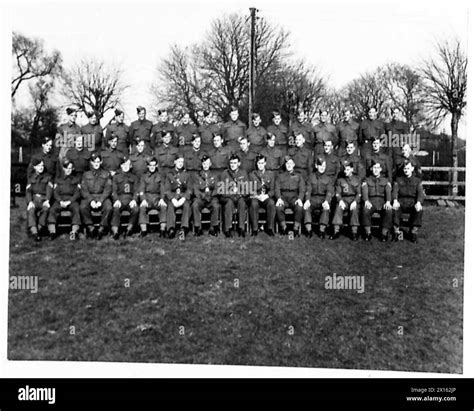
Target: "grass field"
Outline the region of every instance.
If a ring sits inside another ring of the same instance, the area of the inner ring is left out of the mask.
[[[10,276],[40,276],[38,293],[27,290],[9,290],[9,360],[50,360],[226,364],[392,370],[462,373],[462,334],[464,233],[464,208],[451,209],[427,207],[417,246],[408,242],[385,244],[378,241],[355,243],[346,238],[335,241],[301,238],[291,240],[286,237],[270,238],[261,233],[257,238],[189,237],[185,240],[160,240],[157,235],[117,241],[111,239],[70,242],[67,238],[34,243],[25,236],[25,208],[11,209]],[[325,289],[325,277],[333,274],[365,276],[365,292]]]

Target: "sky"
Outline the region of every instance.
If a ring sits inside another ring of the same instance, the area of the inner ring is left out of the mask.
[[[150,87],[157,78],[156,68],[161,58],[166,57],[172,44],[190,46],[204,37],[214,19],[225,13],[237,12],[249,15],[249,6],[257,7],[259,16],[290,31],[291,49],[295,58],[303,58],[315,65],[328,77],[330,86],[340,87],[365,72],[391,61],[415,65],[432,54],[435,41],[458,36],[464,42],[467,38],[467,10],[465,6],[453,7],[453,2],[436,3],[421,1],[400,1],[394,2],[271,2],[267,1],[241,2],[217,2],[101,3],[82,2],[44,3],[16,3],[11,5],[8,19],[13,30],[44,39],[46,48],[59,50],[63,55],[65,67],[69,67],[85,57],[98,57],[112,64],[120,64],[124,71],[124,81],[131,86],[124,96],[123,104],[128,122],[136,118],[135,107],[139,105],[150,107],[154,102]],[[22,96],[26,94],[27,87],[23,86]]]

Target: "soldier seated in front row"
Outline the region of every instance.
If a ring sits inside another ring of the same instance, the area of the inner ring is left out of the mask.
[[[91,154],[90,165],[90,170],[83,174],[81,185],[81,194],[83,199],[80,205],[80,209],[82,220],[86,227],[86,233],[87,237],[92,238],[96,236],[99,241],[109,228],[110,219],[112,212],[112,205],[110,199],[112,188],[111,178],[109,172],[105,170],[101,167],[102,163],[102,158],[100,154],[96,152]],[[96,232],[93,227],[93,223],[91,211],[101,211],[101,219],[98,231]]]
[[[149,217],[148,212],[151,210],[159,210],[160,230],[160,237],[166,237],[166,214],[167,204],[165,201],[166,190],[165,183],[165,178],[158,172],[157,165],[157,159],[151,156],[148,160],[148,171],[141,176],[138,189],[140,204],[139,215],[140,235],[144,238],[147,234],[147,226],[149,223]]]
[[[181,222],[181,229],[185,236],[189,229],[189,223],[191,211],[190,200],[192,192],[191,177],[184,167],[184,157],[182,154],[178,154],[174,160],[175,168],[167,174],[165,182],[167,202],[167,217],[168,237],[173,239],[175,235],[176,217],[176,209],[182,209]]]
[[[121,214],[122,211],[126,211],[130,212],[127,228],[124,234],[124,238],[132,235],[133,230],[137,223],[139,211],[138,203],[138,187],[139,181],[136,175],[131,172],[131,162],[129,156],[123,156],[119,171],[112,177],[112,194],[113,210],[111,224],[112,235],[116,241],[119,237],[119,233]]]
[[[48,215],[50,208],[50,201],[52,197],[53,189],[53,185],[49,174],[44,173],[44,162],[39,158],[34,158],[31,162],[31,167],[34,169],[32,175],[28,178],[28,182],[26,188],[27,216],[27,220],[28,228],[32,237],[37,241],[41,241],[40,232],[46,225]]]
[[[371,175],[365,179],[362,185],[362,225],[365,231],[364,240],[371,241],[371,236],[372,216],[374,212],[380,213],[381,219],[381,238],[382,242],[388,241],[388,235],[392,222],[392,216],[391,197],[392,187],[388,178],[381,175],[382,169],[380,162],[376,160],[372,160],[371,169]]]
[[[236,209],[238,214],[238,235],[245,238],[245,226],[247,206],[246,201],[249,195],[249,183],[247,173],[240,168],[240,159],[238,155],[232,154],[229,160],[229,168],[222,173],[219,180],[217,192],[220,196],[223,210],[223,219],[224,235],[227,237],[232,237],[232,230],[233,215]]]
[[[403,168],[405,176],[397,178],[394,183],[392,196],[393,198],[393,214],[394,240],[404,239],[400,229],[400,223],[402,212],[409,213],[409,239],[416,244],[418,230],[422,223],[424,193],[421,179],[414,174],[415,167],[411,161],[407,160]]]
[[[215,172],[211,171],[211,160],[206,154],[202,158],[202,169],[198,174],[194,176],[193,181],[194,200],[192,204],[193,219],[195,232],[196,237],[202,235],[201,220],[201,216],[203,208],[208,208],[211,214],[209,235],[217,236],[219,231],[218,225],[220,212],[220,204],[218,199],[216,196],[218,177]]]
[[[331,241],[340,237],[340,228],[343,222],[343,215],[345,210],[348,209],[350,214],[351,240],[355,241],[358,240],[359,216],[359,204],[361,196],[361,184],[360,180],[357,176],[353,175],[354,165],[349,162],[343,163],[345,176],[337,180],[335,190],[335,194],[337,203],[333,219],[334,232],[330,237]]]
[[[79,206],[80,196],[80,177],[75,172],[73,163],[66,158],[62,165],[62,171],[56,178],[54,183],[53,194],[54,202],[51,207],[49,212],[48,221],[49,231],[53,234],[50,236],[55,237],[57,220],[62,210],[63,211],[71,211],[71,221],[72,225],[70,234],[69,236],[70,240],[77,240],[79,230],[81,223],[80,210]]]
[[[320,210],[318,237],[325,239],[326,229],[329,223],[330,213],[330,206],[334,193],[334,186],[332,178],[326,175],[326,161],[320,156],[316,158],[315,167],[316,165],[316,171],[312,173],[307,180],[305,196],[306,200],[303,206],[305,213],[304,220],[308,237],[312,237],[312,217],[315,211]]]
[[[295,161],[289,156],[285,156],[284,163],[286,170],[277,176],[275,181],[276,213],[277,221],[281,229],[280,234],[289,234],[287,226],[285,214],[285,209],[291,209],[294,213],[294,227],[295,235],[299,237],[299,231],[303,214],[303,202],[305,190],[305,183],[303,178],[300,173],[295,172]]]
[[[259,153],[256,158],[256,163],[257,169],[250,173],[249,178],[252,189],[256,191],[251,194],[249,209],[249,215],[252,228],[252,236],[256,236],[258,233],[258,225],[259,207],[261,206],[266,209],[266,224],[265,231],[270,236],[274,236],[274,227],[276,211],[274,199],[274,184],[275,180],[273,172],[266,170],[266,157]]]

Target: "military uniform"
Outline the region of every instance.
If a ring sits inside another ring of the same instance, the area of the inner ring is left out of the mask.
[[[322,158],[326,162],[326,166],[325,175],[331,179],[333,185],[334,185],[342,169],[340,159],[333,153],[330,154],[325,153],[317,155],[317,157]]]
[[[84,149],[88,149],[88,151],[100,151],[105,147],[103,135],[103,131],[102,127],[98,124],[93,125],[88,124],[81,127],[81,132],[83,136],[84,140]]]
[[[166,190],[165,179],[158,171],[152,172],[148,171],[141,176],[138,190],[140,203],[141,201],[146,200],[149,206],[145,207],[140,204],[139,215],[139,225],[145,225],[149,223],[148,210],[154,209],[159,211],[159,218],[162,225],[162,230],[165,225],[166,217],[166,206],[159,206],[159,201],[161,200],[165,201]]]
[[[54,183],[53,196],[55,201],[50,209],[48,219],[48,224],[56,225],[58,216],[59,216],[61,211],[66,210],[71,212],[71,222],[73,226],[77,226],[77,228],[81,225],[81,221],[79,204],[80,196],[80,184],[81,180],[79,175],[75,174],[71,174],[67,176],[65,175],[56,178]],[[71,203],[66,207],[61,207],[60,202],[62,201],[70,201]]]
[[[222,147],[212,149],[209,153],[209,157],[211,158],[211,169],[217,173],[222,173],[227,167],[229,163],[229,159],[233,152],[229,147],[225,147],[221,146]]]
[[[409,161],[413,164],[415,168],[414,173],[416,176],[421,178],[422,176],[421,164],[417,157],[411,154],[410,154],[408,158],[404,157],[403,155],[399,156],[400,155],[395,155],[395,161],[393,165],[393,171],[394,177],[401,177],[405,176],[404,171],[403,172],[405,161]]]
[[[289,208],[294,211],[294,229],[298,232],[303,214],[303,207],[295,204],[298,199],[303,201],[305,193],[305,183],[303,177],[298,173],[294,171],[290,172],[286,171],[278,175],[275,180],[275,196],[277,200],[282,198],[283,202],[283,205],[276,208],[276,213],[277,221],[283,229],[286,229],[285,213],[285,209]]]
[[[135,152],[131,154],[129,158],[131,162],[132,168],[132,173],[136,175],[139,179],[147,170],[147,162],[150,157],[154,153],[150,154],[144,152],[140,153],[139,154],[136,150]]]
[[[170,122],[158,122],[153,125],[152,129],[151,138],[151,148],[156,151],[156,148],[162,145],[162,139],[161,132],[164,131],[169,132],[171,136],[171,144],[177,147],[177,141],[175,133],[175,129],[174,125]]]
[[[336,128],[337,135],[338,139],[338,146],[337,155],[340,157],[344,156],[345,152],[345,148],[348,142],[354,142],[357,153],[358,146],[359,123],[358,123],[352,119],[348,121],[343,121],[338,124]]]
[[[187,124],[182,124],[176,128],[176,133],[178,140],[178,145],[181,146],[187,146],[191,145],[193,135],[198,133],[198,128],[193,124],[189,123]]]
[[[305,181],[307,177],[312,171],[314,166],[313,161],[313,155],[312,151],[305,147],[298,147],[290,147],[288,151],[289,156],[291,156],[295,163],[295,172],[300,173]]]
[[[27,205],[32,201],[35,207],[27,211],[27,224],[29,229],[39,226],[40,228],[46,226],[48,215],[50,208],[44,207],[43,203],[46,201],[51,201],[53,190],[52,176],[45,173],[39,174],[35,173],[29,177],[25,193]]]
[[[382,176],[378,177],[371,175],[365,179],[365,180],[362,184],[362,225],[365,227],[368,234],[370,233],[370,228],[372,224],[372,216],[374,212],[380,213],[381,217],[382,235],[385,235],[391,227],[392,221],[392,211],[384,209],[383,205],[387,202],[391,202],[391,197],[392,187],[388,178]],[[365,205],[366,200],[371,202],[372,206],[369,210]]]
[[[68,124],[63,124],[58,127],[58,132],[55,139],[53,146],[53,151],[56,156],[62,161],[65,157],[67,152],[70,148],[74,147],[74,142],[76,137],[82,135],[81,128],[75,123],[66,123]]]
[[[120,165],[123,161],[124,153],[116,149],[113,150],[108,148],[101,152],[102,162],[102,168],[107,171],[111,173],[111,175],[115,173],[120,169]]]
[[[268,171],[272,171],[276,174],[280,173],[283,163],[285,154],[281,151],[279,147],[271,147],[267,146],[263,148],[260,154],[264,155],[266,159],[266,168]]]
[[[262,202],[251,195],[250,201],[249,214],[252,231],[258,231],[259,207],[261,206],[265,208],[267,219],[267,230],[274,230],[276,210],[275,202],[273,198],[274,197],[275,179],[273,172],[266,170],[262,172],[259,170],[253,170],[249,176],[249,180],[253,189],[255,189],[257,195],[263,194],[267,194],[269,197]]]
[[[352,163],[353,163],[354,168],[353,175],[357,175],[362,182],[366,175],[366,169],[365,160],[359,155],[355,152],[350,155],[346,153],[341,157],[340,161],[341,165],[345,163],[345,162]]]
[[[83,223],[87,226],[91,226],[93,223],[91,213],[92,209],[91,204],[92,200],[101,202],[101,219],[100,226],[104,228],[108,228],[110,219],[112,212],[112,205],[109,197],[110,197],[112,190],[112,184],[109,172],[101,168],[97,170],[86,171],[83,175],[81,185],[81,194],[83,199],[80,205],[80,209]]]
[[[386,177],[392,182],[392,162],[390,156],[382,152],[381,150],[377,153],[372,150],[370,150],[366,155],[365,161],[366,175],[370,175],[371,173],[370,169],[372,161],[379,162],[382,168],[382,175]]]
[[[224,215],[224,219],[223,223],[225,232],[229,232],[232,227],[233,214],[234,214],[236,207],[238,214],[238,228],[243,232],[245,228],[246,212],[246,199],[250,193],[248,175],[244,170],[238,169],[235,173],[228,169],[221,174],[218,185],[217,194],[220,194]]]
[[[27,169],[27,178],[29,178],[35,174],[34,168],[32,164],[34,160],[41,160],[44,165],[44,173],[50,175],[54,179],[57,172],[58,166],[58,159],[56,153],[55,155],[54,150],[47,154],[42,150],[32,156],[30,163]]]
[[[76,148],[72,148],[66,153],[66,157],[69,161],[73,163],[75,173],[81,178],[84,172],[89,170],[89,164],[91,156],[91,152],[88,149],[84,148],[81,150],[77,150]]]
[[[235,153],[239,156],[241,164],[240,168],[246,172],[247,174],[253,170],[255,169],[255,162],[257,153],[249,149],[245,152],[241,150],[240,150]]]
[[[291,124],[290,131],[291,139],[289,139],[288,144],[289,147],[294,146],[294,140],[296,135],[301,134],[304,136],[305,140],[304,147],[312,151],[314,147],[314,133],[312,125],[309,122],[305,121],[302,123],[298,122],[300,121],[296,121]]]
[[[138,188],[139,182],[137,176],[130,172],[125,172],[121,169],[112,177],[112,193],[113,211],[112,215],[111,226],[116,228],[120,227],[121,211],[128,211],[130,214],[128,224],[128,230],[131,231],[136,224],[138,219],[139,210],[138,201]],[[131,207],[129,203],[133,200],[138,203],[135,207]],[[120,201],[121,205],[117,208],[115,205],[116,200]]]
[[[188,229],[191,212],[191,207],[190,202],[192,191],[192,179],[190,174],[185,169],[179,170],[174,169],[167,174],[166,187],[167,188],[166,195],[168,205],[167,210],[167,223],[168,229],[174,229],[176,224],[176,209],[171,200],[174,198],[178,200],[184,197],[185,201],[181,207],[182,211],[181,220],[181,228]]]
[[[130,124],[129,131],[129,139],[132,145],[136,146],[139,140],[144,140],[146,147],[151,147],[151,136],[153,124],[150,120],[145,119],[143,120],[137,119]]]
[[[260,153],[266,143],[267,132],[264,127],[260,126],[256,127],[252,124],[247,131],[247,137],[250,144],[250,150],[255,153]]]
[[[217,124],[212,124],[208,125],[204,124],[199,127],[198,131],[201,137],[201,146],[204,151],[209,152],[213,149],[213,138],[214,134],[221,134],[221,127]]]
[[[313,214],[316,210],[320,210],[319,226],[320,232],[324,232],[329,223],[330,213],[330,209],[326,210],[322,208],[322,204],[327,201],[330,207],[334,192],[334,180],[324,173],[322,174],[316,171],[311,173],[306,183],[305,202],[310,200],[310,207],[304,212],[304,222],[309,232],[311,227]]]
[[[215,230],[218,225],[218,223],[220,212],[220,206],[219,201],[216,196],[218,177],[215,172],[202,170],[193,176],[193,190],[195,199],[192,204],[193,219],[195,228],[198,229],[201,227],[201,213],[203,208],[208,208],[211,213],[211,227]]]
[[[179,152],[178,148],[174,146],[170,145],[166,146],[162,143],[155,151],[158,165],[161,173],[164,179],[166,177],[167,173],[174,169],[174,163],[175,159]]]
[[[190,146],[186,146],[183,150],[184,161],[184,165],[186,169],[189,173],[193,175],[198,173],[201,169],[202,157],[207,154],[207,153],[202,150],[202,147],[198,150],[194,149],[194,147]]]
[[[335,194],[337,203],[332,223],[333,223],[335,231],[337,233],[343,222],[343,211],[339,204],[342,199],[346,205],[346,209],[350,212],[350,224],[353,233],[356,233],[359,225],[359,210],[361,195],[361,183],[359,177],[353,175],[350,177],[342,177],[337,180],[335,188]],[[350,205],[354,200],[357,204],[357,206],[354,210],[350,210]]]
[[[237,119],[235,122],[231,120],[223,124],[223,136],[225,144],[233,151],[237,151],[239,148],[238,138],[241,137],[246,136],[246,126],[241,120]]]
[[[108,141],[112,135],[116,136],[118,140],[117,145],[117,151],[121,151],[124,154],[130,154],[130,149],[131,141],[129,135],[129,127],[123,123],[119,124],[118,123],[114,123],[107,126],[106,131],[106,140]]]
[[[423,210],[417,212],[414,206],[417,201],[423,204],[424,196],[424,191],[422,185],[422,180],[414,175],[409,178],[405,176],[397,178],[393,186],[392,196],[393,200],[398,200],[400,204],[400,208],[397,210],[393,209],[393,225],[399,228],[402,213],[409,213],[410,217],[409,224],[411,228],[416,227],[420,227],[422,223],[422,218]]]
[[[283,156],[287,154],[288,146],[288,128],[282,122],[277,126],[273,123],[267,127],[267,132],[271,134],[275,135],[276,140],[275,141],[275,145],[283,154]],[[268,169],[268,163],[267,166]]]
[[[410,132],[408,124],[405,122],[397,120],[393,120],[385,124],[386,132],[391,143],[389,146],[388,154],[391,155],[393,164],[400,162],[399,158],[403,156],[401,151],[403,136],[408,135]]]
[[[314,150],[315,154],[320,154],[324,153],[324,143],[327,141],[332,141],[334,149],[337,147],[338,141],[337,132],[336,128],[333,124],[327,123],[320,123],[315,126],[313,130],[315,138],[315,143]]]
[[[360,155],[365,158],[366,154],[371,150],[371,142],[374,137],[378,137],[382,136],[385,132],[385,126],[381,119],[377,119],[373,120],[365,119],[360,123],[359,134]]]

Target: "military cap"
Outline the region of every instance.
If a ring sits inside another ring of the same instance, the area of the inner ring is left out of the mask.
[[[32,166],[34,167],[43,162],[44,161],[40,158],[36,157],[37,158],[33,158],[31,161]]]
[[[102,157],[100,153],[98,152],[94,152],[91,154],[90,161],[96,161],[94,160],[98,159],[102,161]]]
[[[119,109],[115,109],[114,114],[115,112],[115,116],[119,116],[124,113],[123,112],[123,111]]]

